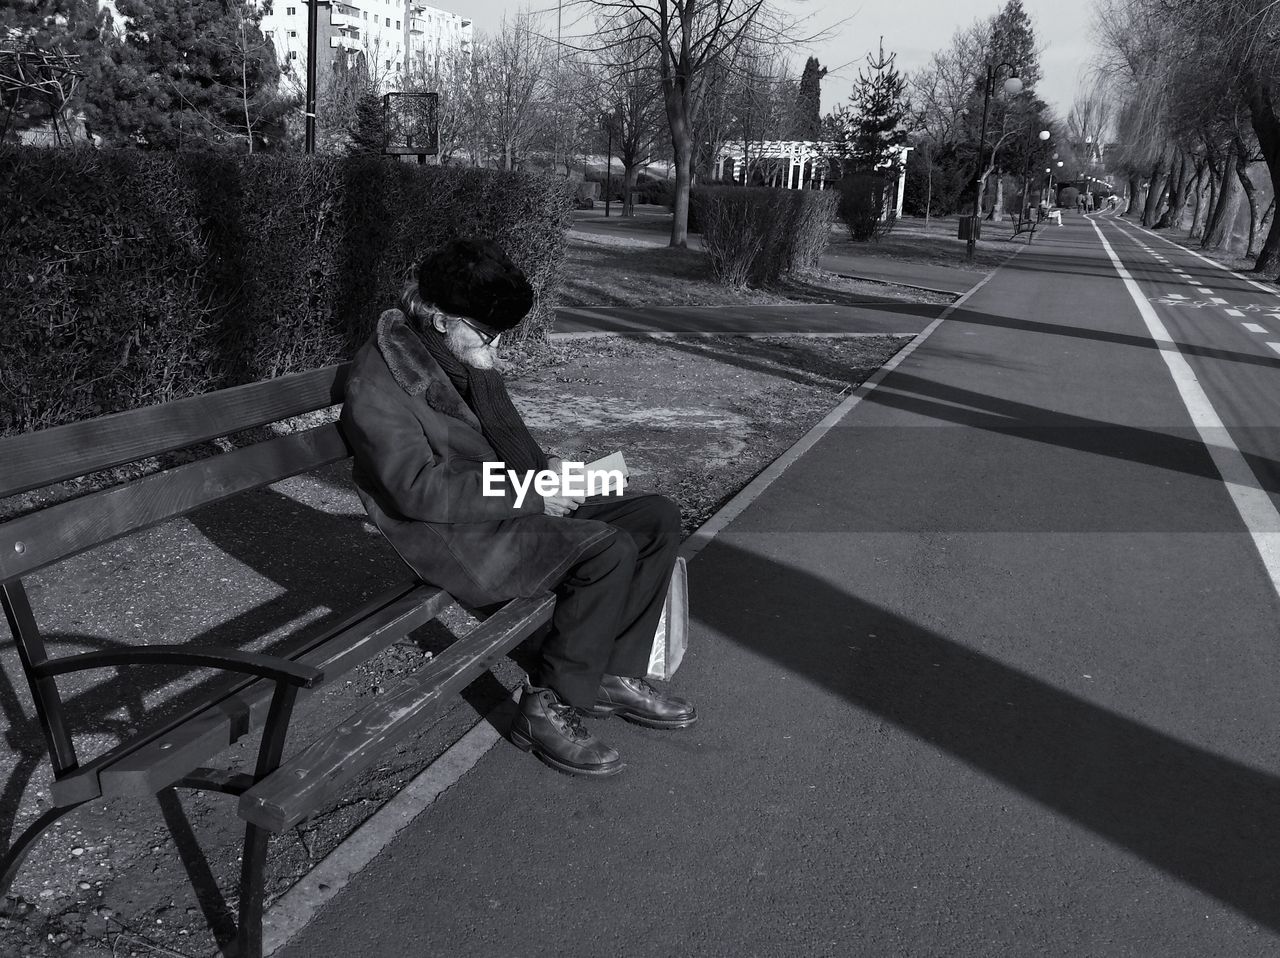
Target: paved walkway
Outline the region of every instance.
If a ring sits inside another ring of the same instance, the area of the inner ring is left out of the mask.
[[[1280,673],[1276,595],[1148,332],[1090,225],[1080,222],[1040,239],[946,319],[691,562],[693,644],[675,685],[698,702],[703,721],[694,729],[659,734],[611,720],[598,727],[630,763],[624,774],[600,783],[563,777],[501,742],[378,857],[282,952],[290,958],[358,955],[781,956],[1274,955],[1280,947],[1280,743],[1275,732]]]

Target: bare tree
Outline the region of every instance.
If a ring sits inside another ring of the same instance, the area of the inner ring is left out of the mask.
[[[675,198],[670,245],[687,247],[689,193],[694,155],[694,130],[702,108],[708,70],[750,36],[780,47],[813,39],[796,35],[800,21],[764,0],[574,0],[578,6],[602,12],[608,18],[604,35],[611,43],[621,39],[637,18],[646,25],[646,36],[657,52],[661,84],[675,167]]]
[[[542,97],[550,72],[552,53],[550,44],[537,30],[537,22],[531,13],[523,10],[510,20],[504,15],[499,32],[491,39],[488,81],[485,98],[486,113],[493,150],[502,169],[511,170],[537,137],[543,120]]]

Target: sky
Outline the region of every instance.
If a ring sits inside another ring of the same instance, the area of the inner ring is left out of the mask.
[[[832,27],[832,36],[807,48],[796,48],[793,55],[798,70],[810,54],[831,70],[822,85],[822,106],[824,113],[848,98],[859,68],[868,53],[875,53],[882,35],[886,52],[897,53],[897,67],[905,73],[927,62],[932,52],[947,46],[954,31],[978,18],[998,13],[1004,0],[774,0],[779,6],[809,18],[809,33]],[[1038,91],[1063,119],[1070,110],[1081,69],[1092,55],[1091,31],[1092,2],[1066,6],[1058,0],[1022,0],[1032,19],[1040,46],[1042,76]],[[488,33],[497,29],[503,13],[513,14],[526,4],[513,0],[428,0],[432,5],[473,18],[475,28]],[[531,0],[532,10],[546,9],[553,0]],[[555,5],[551,5],[550,23],[555,23]],[[568,25],[570,14],[566,7],[563,22]]]

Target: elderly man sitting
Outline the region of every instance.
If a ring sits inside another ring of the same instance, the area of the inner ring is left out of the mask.
[[[623,768],[619,754],[586,729],[582,717],[615,715],[659,730],[686,727],[697,721],[695,707],[645,681],[650,652],[679,545],[679,508],[663,496],[635,494],[585,498],[558,484],[548,496],[528,485],[522,499],[512,484],[486,482],[485,463],[499,463],[527,483],[530,471],[545,476],[559,468],[530,434],[495,367],[495,348],[501,334],[517,325],[533,304],[533,293],[525,276],[493,242],[456,239],[426,258],[402,296],[400,309],[383,312],[372,338],[356,354],[347,384],[341,423],[355,456],[354,480],[367,513],[402,558],[422,578],[473,608],[551,590],[557,597],[551,629],[525,687],[510,734],[512,742],[557,769],[572,774],[608,776]]]

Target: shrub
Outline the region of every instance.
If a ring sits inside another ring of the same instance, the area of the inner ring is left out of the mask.
[[[695,188],[691,193],[691,218],[700,228],[703,245],[721,282],[735,288],[772,285],[794,270],[816,265],[828,242],[835,201],[834,195],[820,191],[716,186]]]
[[[553,322],[552,297],[572,205],[572,189],[563,183],[520,174],[388,162],[385,158],[329,158],[94,150],[69,151],[6,147],[0,151],[0,316],[4,336],[0,358],[0,434],[26,431],[343,361],[366,339],[381,311],[395,304],[401,284],[426,251],[457,235],[480,234],[496,238],[529,275],[536,304],[514,339],[541,337]]]
[[[673,206],[675,197],[674,182],[669,180],[646,178],[644,182],[637,185],[637,200],[643,203],[664,206],[669,208]]]
[[[879,238],[891,231],[896,222],[896,212],[891,209],[886,209],[887,181],[883,175],[870,173],[853,173],[841,179],[837,187],[839,195],[838,215],[848,229],[853,240],[861,242]]]

